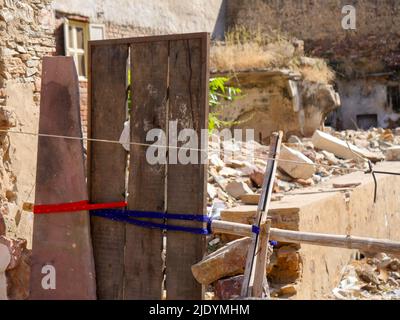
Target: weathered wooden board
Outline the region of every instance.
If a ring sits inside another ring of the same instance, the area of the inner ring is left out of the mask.
[[[170,41],[170,84],[169,121],[177,121],[177,132],[186,129],[194,129],[199,137],[197,148],[201,148],[200,140],[201,130],[207,128],[208,112],[208,34],[203,34],[202,38]],[[167,242],[166,277],[167,298],[171,300],[180,299],[203,299],[203,288],[194,278],[191,272],[191,266],[202,259],[205,251],[205,237],[186,233],[168,231]],[[168,169],[167,194],[167,207],[169,213],[184,214],[195,214],[202,215],[206,214],[206,165],[200,164],[200,151],[192,151],[198,154],[198,164],[169,164]],[[169,224],[202,228],[202,223],[177,221],[170,221]],[[175,160],[173,154],[176,150],[169,148],[169,162]],[[178,148],[185,143],[178,142]],[[169,134],[169,144],[173,137]]]
[[[255,233],[252,236],[252,242],[248,252],[244,277],[241,293],[242,297],[256,297],[261,298],[264,281],[259,279],[264,279],[265,273],[265,266],[267,258],[266,252],[267,248],[265,243],[261,244],[261,240],[266,241],[266,239]],[[267,222],[268,211],[272,196],[273,187],[278,163],[275,159],[279,159],[280,150],[283,136],[283,132],[275,133],[271,138],[271,142],[269,155],[270,159],[268,161],[261,194],[257,210],[256,221],[255,225],[260,227]],[[269,232],[269,224],[268,226],[268,234]]]
[[[128,45],[117,45],[115,46],[100,46],[91,48],[91,89],[89,125],[89,138],[118,141],[122,132],[127,115],[126,106]],[[125,230],[125,224],[98,217],[91,217],[93,247],[96,270],[97,294],[99,299],[123,299],[123,293]],[[94,203],[125,201],[125,182],[127,153],[122,145],[110,143],[96,142],[89,142],[89,157],[88,161],[89,169],[90,201]]]
[[[96,299],[96,293],[94,267],[90,234],[90,220],[87,212],[74,212],[39,215],[35,215],[34,220],[30,299],[44,299],[48,300],[67,299]],[[84,167],[83,146],[82,141],[76,140],[45,137],[39,137],[37,164],[36,191],[36,204],[41,205],[66,203],[87,200],[87,192]],[[43,59],[43,67],[41,99],[39,133],[78,137],[82,136],[81,129],[79,99],[79,85],[74,63],[72,58],[66,57],[52,57]],[[55,289],[45,290],[42,285],[42,281],[48,271],[55,272]],[[42,269],[46,266],[51,267]]]
[[[146,134],[153,129],[159,129],[165,132],[167,127],[166,118],[167,114],[168,84],[168,41],[161,41],[131,45],[132,108],[131,113],[131,141],[142,143],[153,143],[153,141],[146,141]],[[163,267],[162,253],[163,241],[163,231],[158,229],[149,229],[127,224],[126,229],[125,274],[125,286],[124,299],[161,299],[162,295]],[[129,197],[128,201],[129,209],[138,211],[165,212],[165,194],[166,164],[154,164],[146,158],[148,148],[140,145],[131,145],[129,179]],[[162,221],[156,220],[153,222],[162,223]],[[167,149],[160,149],[160,153]]]

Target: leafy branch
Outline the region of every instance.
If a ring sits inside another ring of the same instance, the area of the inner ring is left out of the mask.
[[[222,106],[222,101],[233,101],[237,98],[242,94],[242,90],[238,88],[231,86],[227,85],[227,82],[231,79],[224,77],[216,77],[210,79],[209,84],[209,104],[212,109],[215,109]],[[234,123],[228,121],[224,121],[220,119],[220,112],[216,111],[212,111],[209,115],[209,122],[208,127],[209,133],[224,126],[230,126],[234,124]]]

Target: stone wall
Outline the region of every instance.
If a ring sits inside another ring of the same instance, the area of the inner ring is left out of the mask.
[[[54,51],[54,40],[53,36],[54,24],[54,18],[50,6],[50,0],[0,0],[0,104],[2,121],[1,130],[13,128],[13,131],[36,129],[30,125],[38,116],[38,111],[40,91],[41,60],[44,55],[51,55]],[[2,183],[0,198],[7,199],[9,203],[16,203],[18,207],[15,211],[21,210],[22,202],[30,200],[23,197],[25,193],[34,193],[26,190],[32,188],[32,176],[27,179],[31,185],[22,184],[26,177],[18,175],[27,168],[20,164],[24,161],[26,166],[33,162],[30,154],[26,154],[26,150],[18,142],[25,141],[35,144],[35,138],[13,134],[6,135],[2,134],[1,144],[3,148],[2,157],[4,167],[8,174],[3,174],[3,181],[8,177],[9,183]],[[11,227],[17,227],[19,218],[17,214],[16,225]],[[13,170],[14,164],[19,169]]]
[[[243,92],[241,97],[232,102],[224,102],[223,108],[218,107],[218,112],[222,120],[232,124],[232,129],[254,129],[255,140],[264,144],[269,144],[269,140],[272,133],[280,130],[284,132],[286,140],[292,135],[303,137],[310,137],[323,124],[327,114],[339,107],[340,101],[337,94],[331,85],[309,82],[302,79],[299,74],[284,70],[274,71],[265,71],[242,72],[237,73],[231,81],[233,86],[241,88]]]
[[[338,80],[338,90],[341,96],[342,107],[334,114],[333,123],[336,128],[342,129],[346,128],[355,129],[369,129],[370,127],[395,128],[399,126],[400,122],[400,115],[388,101],[388,85],[391,83],[382,78],[368,78],[349,81],[342,79]]]
[[[400,178],[395,176],[378,176],[377,202],[373,203],[374,186],[373,177],[360,172],[336,178],[330,183],[360,183],[362,184],[347,194],[321,194],[293,197],[292,203],[300,204],[300,221],[299,230],[306,232],[349,235],[381,239],[400,240],[400,234],[398,226],[400,219],[399,189],[392,187],[400,183]],[[302,279],[299,284],[297,299],[322,299],[331,296],[332,289],[338,285],[343,268],[354,256],[354,251],[343,249],[306,245],[302,245],[300,251],[303,263]],[[400,162],[385,162],[378,165],[376,170],[391,171],[397,171],[400,167]]]
[[[281,33],[296,37],[305,41],[306,53],[329,59],[342,73],[349,75],[356,73],[368,73],[379,72],[389,69],[400,69],[400,48],[399,44],[400,26],[400,2],[396,0],[319,0],[315,1],[303,0],[228,0],[227,5],[227,28],[237,25],[243,25],[253,29],[259,27],[265,31],[276,30]],[[345,30],[342,26],[342,20],[344,16],[341,9],[346,5],[353,5],[356,10],[356,30]]]

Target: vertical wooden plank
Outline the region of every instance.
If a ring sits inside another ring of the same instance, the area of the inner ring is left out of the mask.
[[[87,212],[75,212],[34,215],[33,247],[31,277],[31,292],[30,299],[96,299],[96,293],[94,267],[90,235],[90,220]],[[84,169],[84,162],[82,141],[68,139],[44,137],[39,137],[37,165],[36,192],[36,205],[56,204],[82,201],[87,199],[87,193]],[[72,58],[66,57],[52,57],[43,59],[43,67],[39,134],[46,134],[78,137],[82,137],[80,117],[78,78]],[[41,272],[55,272],[55,289],[47,290],[42,285],[42,280],[45,275]]]
[[[170,88],[169,121],[177,121],[177,133],[184,129],[195,129],[200,141],[201,130],[207,128],[208,112],[208,45],[209,41],[208,34],[204,34],[202,39],[180,40],[170,41]],[[167,298],[171,300],[180,299],[202,299],[204,295],[202,286],[196,282],[191,272],[191,266],[201,260],[205,252],[205,236],[196,235],[180,232],[169,232],[167,236],[166,284],[167,290]],[[206,215],[206,164],[169,164],[168,169],[167,194],[167,203],[168,213]],[[177,221],[171,221],[170,224],[177,225],[203,228],[203,223]],[[174,160],[172,153],[177,150],[169,148],[169,161]],[[202,148],[199,140],[198,141],[198,148]],[[178,147],[182,146],[182,142],[178,142]],[[170,144],[172,137],[170,133],[169,138]],[[200,162],[200,152],[197,153]]]
[[[269,240],[271,223],[271,219],[267,219],[266,223],[265,223],[260,226],[259,243],[259,249],[256,253],[257,257],[255,264],[254,278],[253,285],[253,297],[258,298],[270,297],[269,289],[266,272],[267,267],[268,255]]]
[[[271,200],[273,188],[278,162],[280,151],[283,137],[283,132],[281,131],[278,133],[273,133],[269,152],[269,158],[267,165],[262,191],[259,202],[255,220],[258,227],[266,223],[269,207]],[[259,279],[255,274],[257,265],[260,270],[260,265],[265,263],[266,256],[262,255],[259,255],[261,246],[260,239],[260,235],[253,233],[252,242],[249,249],[247,257],[243,283],[241,293],[242,297],[253,297],[261,291],[262,283],[258,282],[255,285],[255,281]],[[254,292],[253,290],[254,286],[258,286]],[[265,259],[262,261],[258,262],[258,259]]]
[[[131,141],[142,143],[154,143],[146,140],[146,134],[153,129],[160,129],[166,132],[166,126],[168,71],[168,41],[135,44],[131,45],[131,66],[132,88],[133,95],[131,115]],[[162,230],[147,229],[127,224],[126,229],[125,285],[125,299],[161,299],[162,295],[161,289],[163,278],[163,263],[162,258],[163,234]],[[129,187],[129,209],[141,211],[165,212],[165,184],[166,164],[150,164],[146,158],[147,147],[132,145],[130,154]],[[157,224],[163,221],[156,220]]]
[[[122,132],[124,123],[126,119],[127,63],[129,49],[128,45],[114,45],[110,46],[92,46],[91,51],[90,98],[89,138],[118,141]],[[97,291],[99,299],[121,299],[123,295],[125,224],[98,217],[91,217],[93,245],[96,269]],[[94,203],[125,201],[125,178],[127,153],[122,146],[118,144],[98,142],[90,142],[89,147],[89,170],[90,200]]]

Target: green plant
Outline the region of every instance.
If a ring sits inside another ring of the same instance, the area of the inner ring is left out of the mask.
[[[220,119],[220,113],[217,109],[222,107],[222,101],[232,101],[239,97],[242,93],[241,89],[232,86],[226,85],[230,79],[225,77],[216,77],[210,79],[209,84],[209,103],[211,110],[209,114],[209,120],[208,129],[210,132],[223,126],[229,126],[234,123],[225,121]]]

